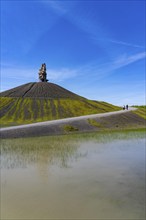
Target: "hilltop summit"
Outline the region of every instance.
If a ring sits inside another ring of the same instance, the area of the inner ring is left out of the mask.
[[[27,97],[32,98],[39,98],[56,99],[65,98],[76,99],[84,98],[76,94],[56,84],[48,82],[46,69],[46,65],[44,62],[39,70],[38,76],[39,74],[39,81],[41,82],[33,82],[25,84],[22,85],[0,93],[0,96],[3,97],[23,98]]]
[[[47,82],[46,64],[44,63],[39,71],[39,78],[40,82],[32,82],[25,84],[19,86],[5,91],[0,93],[1,100],[0,105],[0,116],[1,124],[5,126],[10,125],[14,125],[30,123],[41,121],[51,120],[77,116],[86,115],[105,112],[115,111],[121,108],[104,102],[102,102],[89,100],[74,93],[58,85],[53,83]]]
[[[53,99],[65,98],[78,99],[82,98],[82,97],[58,85],[53,83],[41,82],[34,82],[25,84],[22,85],[5,91],[1,93],[0,94],[1,97],[16,97],[23,98],[27,97],[34,98],[44,98]]]

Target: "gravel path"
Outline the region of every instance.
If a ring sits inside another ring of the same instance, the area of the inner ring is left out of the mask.
[[[64,123],[68,123],[74,121],[78,121],[82,119],[87,119],[92,118],[90,119],[97,118],[106,117],[108,116],[115,115],[123,113],[123,114],[129,111],[133,111],[137,109],[132,107],[131,107],[130,106],[128,110],[123,110],[111,112],[96,114],[81,116],[69,118],[60,119],[56,120],[41,122],[35,123],[24,125],[14,126],[2,128],[0,128],[0,132],[3,133],[5,131],[12,131],[21,129],[25,130],[29,128],[34,128],[44,126],[54,125],[58,125]]]

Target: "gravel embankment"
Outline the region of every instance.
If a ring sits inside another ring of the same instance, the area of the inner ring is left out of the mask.
[[[145,125],[145,120],[138,116],[131,111],[135,110],[135,108],[131,108],[128,110],[122,110],[114,112],[110,112],[106,113],[98,114],[68,118],[50,121],[43,122],[24,125],[9,127],[5,128],[1,128],[0,131],[1,138],[9,138],[30,137],[37,136],[52,135],[56,135],[63,134],[67,133],[64,128],[65,125],[69,125],[77,129],[76,133],[77,132],[86,132],[97,131],[105,129],[117,129],[135,127],[144,127]],[[89,123],[88,119],[93,119],[100,125],[98,126],[93,126],[93,125]]]

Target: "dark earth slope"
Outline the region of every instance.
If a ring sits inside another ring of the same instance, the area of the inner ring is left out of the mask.
[[[67,98],[76,99],[83,98],[76,94],[68,90],[67,90],[60,86],[53,83],[40,82],[36,83],[36,82],[34,83],[30,83],[19,86],[9,90],[5,91],[1,93],[0,94],[1,97],[21,97],[26,98],[24,97],[35,98],[48,98],[52,99],[61,98]]]

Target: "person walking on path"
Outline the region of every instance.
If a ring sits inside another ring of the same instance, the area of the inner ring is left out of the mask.
[[[126,105],[126,110],[128,110],[128,105]]]

